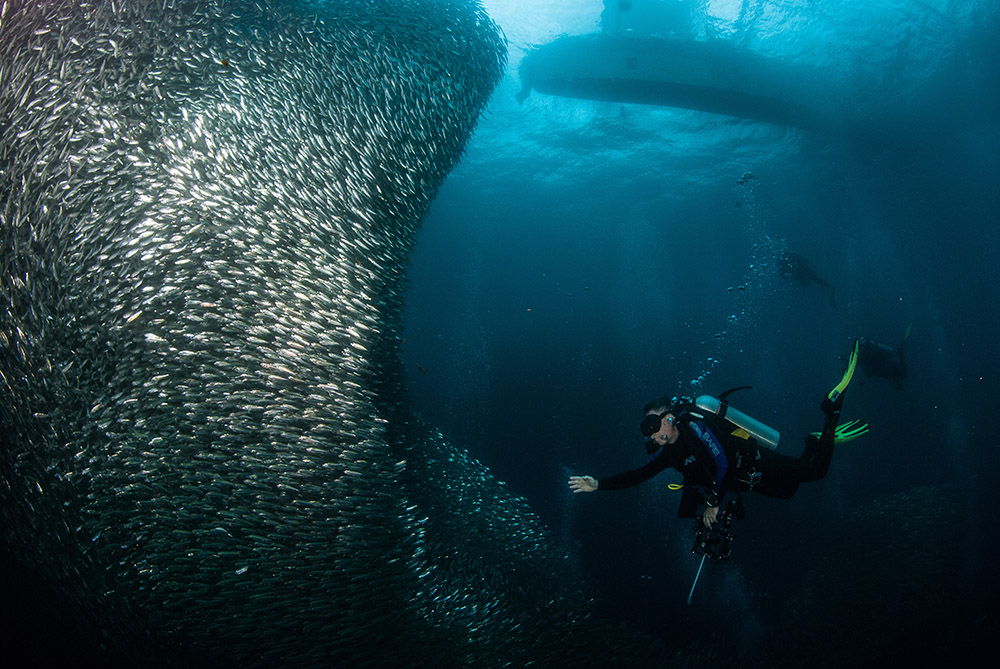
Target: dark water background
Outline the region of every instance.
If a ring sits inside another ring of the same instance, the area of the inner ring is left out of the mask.
[[[414,255],[405,347],[412,402],[423,415],[523,496],[581,562],[610,616],[659,634],[671,644],[721,644],[765,664],[816,562],[851,541],[859,565],[835,577],[854,580],[859,594],[847,609],[895,595],[875,580],[859,587],[857,576],[874,570],[921,575],[934,603],[899,604],[898,620],[884,634],[903,656],[925,654],[926,644],[970,654],[964,635],[994,619],[986,604],[999,592],[991,569],[997,545],[991,521],[997,479],[997,332],[1000,112],[998,13],[993,2],[643,3],[613,4],[601,20],[602,3],[553,3],[544,9],[499,2],[492,11],[511,42],[511,67],[460,164],[435,202]],[[839,379],[850,343],[862,335],[896,347],[909,323],[909,377],[902,388],[859,374],[846,399],[844,418],[863,417],[872,422],[869,436],[838,448],[826,480],[804,486],[790,502],[750,496],[747,519],[738,524],[733,564],[708,564],[691,608],[684,603],[696,570],[690,521],[677,519],[670,472],[628,492],[571,496],[566,487],[568,474],[611,475],[645,461],[637,426],[643,403],[660,394],[718,393],[735,385],[754,385],[733,397],[733,405],[782,431],[781,452],[799,455],[804,434],[821,426],[821,396]],[[841,133],[819,134],[693,111],[533,95],[517,106],[517,63],[529,48],[562,34],[595,32],[613,27],[702,39],[721,38],[762,53],[829,69],[829,105],[847,105],[856,119]],[[803,289],[782,279],[776,261],[784,250],[802,254],[836,289],[837,308],[818,285]],[[851,517],[881,508],[877,523],[911,540],[900,544],[858,529]],[[968,526],[929,516],[948,500]],[[837,609],[824,622],[829,637],[849,633]],[[929,543],[948,542],[936,567],[922,566],[923,554],[943,548]],[[913,629],[933,630],[934,639],[913,643]],[[915,519],[930,531],[919,535],[902,524]]]

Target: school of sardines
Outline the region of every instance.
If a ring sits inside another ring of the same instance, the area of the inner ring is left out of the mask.
[[[530,510],[472,458],[413,416],[405,399],[399,347],[407,264],[420,223],[449,170],[456,164],[505,67],[505,39],[478,4],[461,0],[302,2],[0,0],[0,432],[0,542],[78,606],[77,615],[113,653],[152,665],[314,666],[347,661],[356,666],[520,666],[546,652],[569,658],[609,651],[612,636],[596,621],[571,562]]]

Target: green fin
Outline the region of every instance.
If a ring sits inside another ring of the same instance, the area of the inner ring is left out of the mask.
[[[837,428],[835,435],[835,443],[843,443],[851,441],[865,434],[869,431],[869,424],[863,420],[857,419]]]
[[[851,441],[865,434],[869,431],[869,424],[861,419],[855,419],[837,427],[835,433],[834,443],[839,444]],[[818,439],[822,434],[818,432],[813,432],[812,435]]]
[[[854,374],[858,360],[860,340],[855,340],[851,355],[849,360],[847,369],[841,381],[828,393],[827,398],[830,402],[836,404],[840,397],[846,389],[850,382]]]

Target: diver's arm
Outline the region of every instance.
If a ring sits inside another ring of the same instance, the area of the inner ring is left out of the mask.
[[[592,492],[598,490],[616,490],[632,487],[645,481],[678,462],[674,449],[664,449],[664,451],[641,467],[614,476],[598,479],[589,476],[577,477],[570,477],[569,482],[570,487],[573,492]]]
[[[675,459],[673,449],[665,448],[660,454],[641,467],[609,477],[598,479],[599,490],[618,490],[633,487],[651,478],[665,469],[674,465]]]
[[[722,487],[728,471],[728,460],[723,447],[719,439],[708,427],[701,423],[696,423],[691,425],[692,430],[704,446],[713,460],[715,471],[711,493],[713,497],[717,497],[720,502],[724,493]]]
[[[702,522],[707,527],[711,527],[714,522],[716,522],[718,513],[725,495],[726,491],[721,484],[717,483],[708,497],[706,508],[702,515]]]
[[[691,425],[692,430],[699,438],[712,458],[715,468],[714,479],[707,507],[702,517],[702,521],[709,528],[716,520],[720,504],[725,494],[724,484],[728,470],[728,459],[720,441],[713,432],[701,423]]]

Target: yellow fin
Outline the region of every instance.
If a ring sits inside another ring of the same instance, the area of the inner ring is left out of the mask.
[[[855,340],[851,355],[849,361],[847,369],[841,381],[828,395],[828,399],[832,402],[836,402],[846,389],[854,374],[858,359],[860,340]]]

